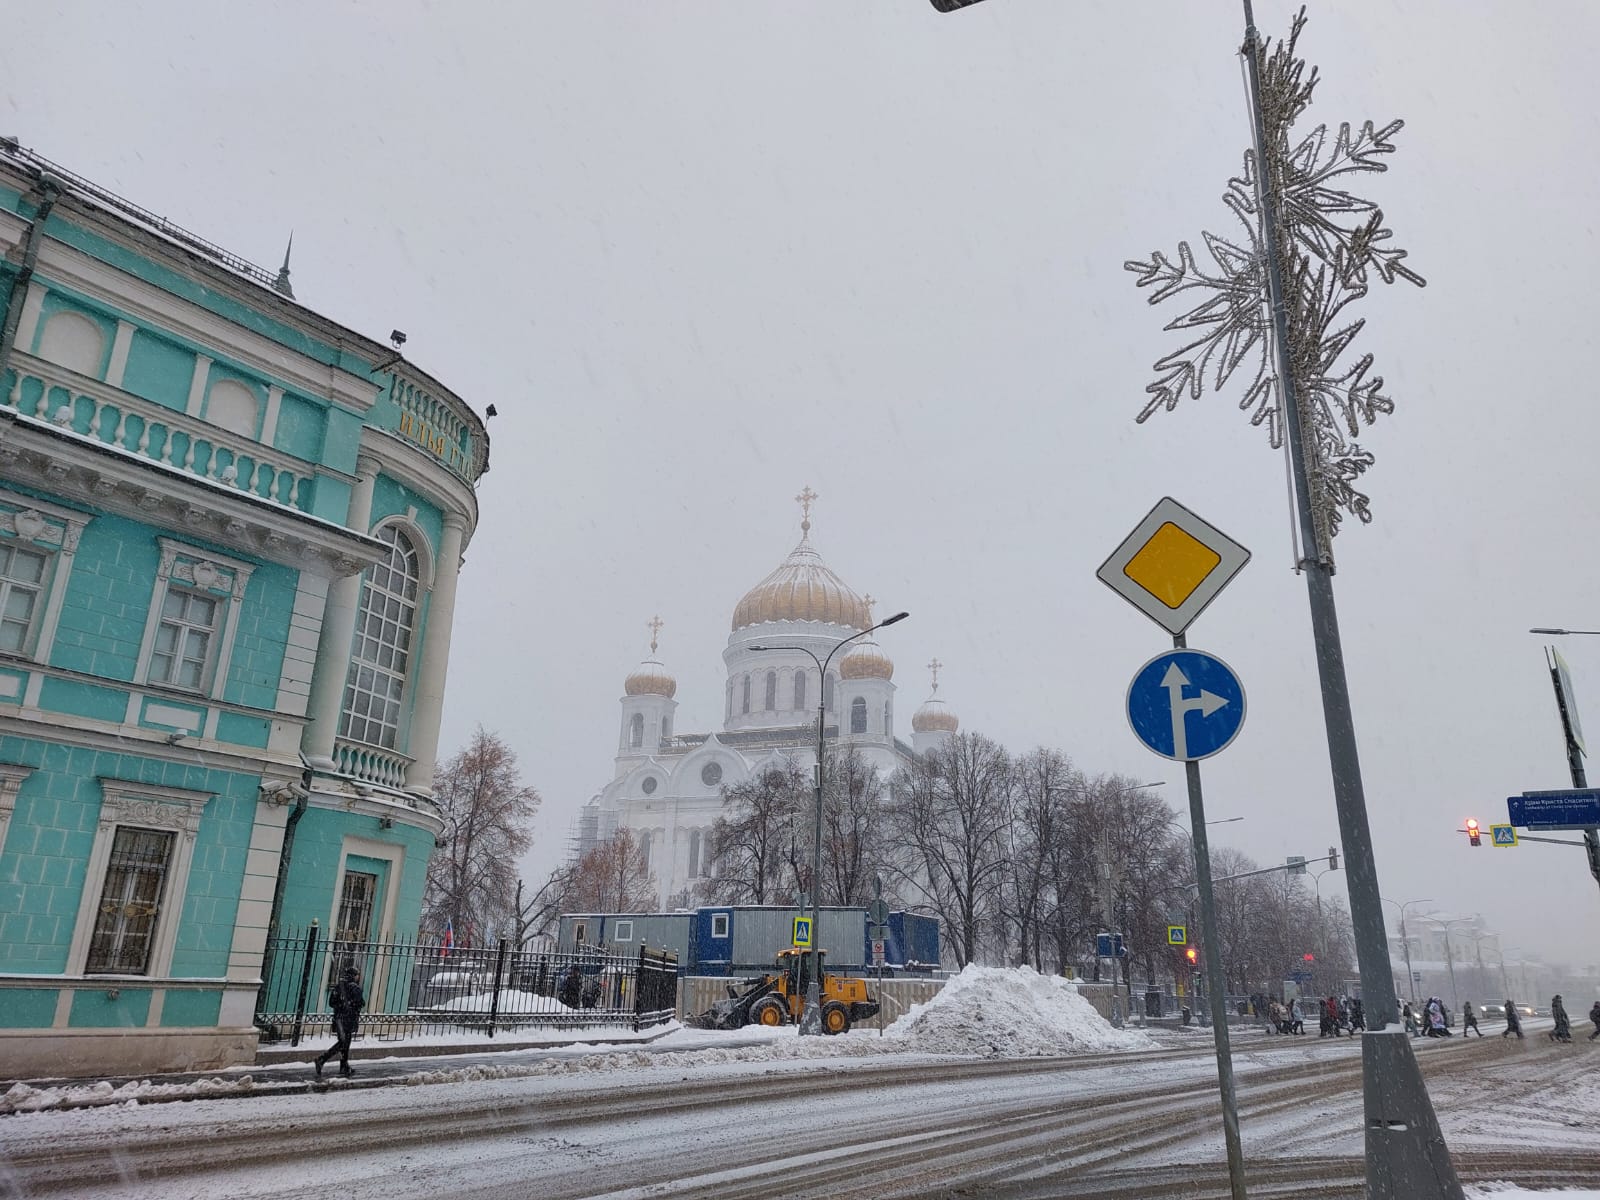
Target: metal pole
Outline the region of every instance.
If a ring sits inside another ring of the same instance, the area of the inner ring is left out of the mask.
[[[1414,1005],[1418,1000],[1416,989],[1416,981],[1409,948],[1409,940],[1403,908],[1402,907],[1401,924],[1403,949],[1407,970],[1410,997]]]
[[[1208,847],[1199,762],[1188,760],[1185,764],[1191,823],[1190,838],[1193,849],[1204,939],[1205,967],[1215,1046],[1228,1169],[1232,1200],[1246,1200],[1247,1196],[1230,1042],[1226,997]],[[1180,634],[1174,637],[1174,648],[1186,648],[1186,638]]]
[[[1336,806],[1344,849],[1352,920],[1368,1030],[1380,1035],[1399,1021],[1332,584],[1332,565],[1318,535],[1309,484],[1311,447],[1302,426],[1291,359],[1286,301],[1280,258],[1282,248],[1273,157],[1268,154],[1260,74],[1261,39],[1255,24],[1251,0],[1243,0],[1246,62],[1263,244],[1285,434],[1291,449],[1290,460],[1324,714]],[[1397,1026],[1398,1036],[1372,1036],[1363,1039],[1363,1064],[1367,1191],[1370,1200],[1462,1200],[1463,1194],[1409,1040]]]
[[[817,760],[814,774],[815,822],[811,885],[811,950],[812,970],[798,1033],[802,1035],[821,1034],[820,999],[820,902],[821,880],[820,870],[823,814],[823,781],[825,746],[826,662],[819,664],[819,696],[817,734]]]
[[[308,999],[309,987],[319,932],[318,920],[313,919],[307,932],[303,964],[298,988],[295,1018],[291,1039],[291,1046],[298,1046],[301,1038]]]
[[[1113,1027],[1122,1028],[1124,1023],[1120,985],[1117,976],[1116,940],[1117,932],[1115,926],[1113,892],[1113,875],[1111,863],[1111,840],[1108,828],[1102,834],[1101,878],[1102,884],[1102,909],[1106,931],[1111,940],[1110,947],[1111,953],[1109,969],[1111,988],[1111,1009],[1110,1020]]]
[[[1453,957],[1448,928],[1443,929],[1448,971],[1451,982],[1452,997],[1456,1008],[1459,1012],[1460,1006],[1459,989],[1457,985],[1453,964]]]
[[[1547,655],[1551,678],[1556,697],[1566,745],[1570,776],[1574,788],[1582,789],[1587,787],[1586,772],[1582,761],[1583,753],[1574,734],[1571,717],[1568,711],[1560,679],[1560,673],[1553,659]],[[1591,827],[1583,830],[1583,841],[1592,876],[1600,883],[1600,829]]]

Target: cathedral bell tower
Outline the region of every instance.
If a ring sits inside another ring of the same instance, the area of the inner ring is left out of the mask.
[[[677,684],[657,657],[659,631],[664,625],[658,616],[646,624],[651,632],[650,653],[626,679],[621,704],[618,756],[618,774],[625,772],[647,757],[657,753],[672,736],[673,716],[677,706],[674,698]]]

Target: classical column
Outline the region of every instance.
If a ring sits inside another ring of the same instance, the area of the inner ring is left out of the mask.
[[[319,769],[333,768],[333,749],[349,667],[352,642],[364,572],[334,580],[330,585],[323,615],[308,706],[309,721],[302,742],[305,758]],[[366,534],[370,526],[374,487],[379,468],[377,460],[358,455],[356,483],[352,491],[346,524],[351,531]]]
[[[410,727],[409,752],[413,760],[406,777],[406,791],[431,794],[435,770],[457,585],[466,522],[459,514],[450,513],[445,516],[430,598],[422,660],[416,678],[416,690]]]

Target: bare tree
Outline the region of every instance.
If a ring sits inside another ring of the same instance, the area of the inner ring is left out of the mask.
[[[1059,905],[1069,898],[1051,870],[1068,835],[1068,807],[1074,775],[1070,760],[1058,750],[1038,748],[1014,762],[1012,816],[1009,826],[1010,843],[1001,897],[1001,912],[1009,927],[1016,960],[1032,964],[1038,971],[1045,971],[1044,931],[1057,918]]]
[[[711,902],[761,904],[776,902],[787,886],[796,892],[803,884],[804,873],[798,827],[802,805],[810,793],[809,780],[796,763],[789,759],[783,766],[770,766],[749,779],[723,788],[723,812],[715,821],[710,833],[708,878],[700,885],[701,897]]]
[[[657,907],[658,886],[650,869],[646,849],[629,828],[624,827],[611,837],[599,843],[581,856],[568,875],[565,895],[560,898],[560,911],[597,912],[645,912]]]
[[[1011,760],[1004,748],[980,733],[960,733],[898,773],[892,806],[894,834],[909,847],[911,861],[898,870],[902,892],[919,896],[940,918],[958,966],[976,961],[985,932],[997,918],[999,894],[1009,841]]]
[[[823,883],[821,898],[823,903],[843,905],[864,905],[871,901],[873,867],[882,860],[881,843],[885,784],[881,774],[852,744],[829,751],[824,790],[822,859]]]
[[[538,889],[530,891],[523,880],[518,880],[513,911],[515,945],[519,948],[525,947],[533,938],[552,933],[572,891],[575,864],[557,866]]]
[[[466,747],[449,759],[435,779],[434,798],[444,817],[443,845],[429,859],[425,888],[424,910],[429,922],[439,927],[450,920],[460,936],[483,936],[514,909],[518,877],[516,863],[532,842],[529,824],[540,801],[539,793],[522,781],[516,755],[500,736],[479,727]]]

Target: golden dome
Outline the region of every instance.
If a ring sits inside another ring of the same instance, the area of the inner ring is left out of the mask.
[[[840,663],[839,672],[841,677],[848,680],[873,678],[887,680],[893,677],[893,662],[873,640],[868,639],[860,643],[845,655]]]
[[[809,541],[809,520],[802,521],[802,539],[784,561],[740,600],[733,615],[732,628],[736,630],[749,626],[773,621],[810,621],[830,623],[854,629],[869,629],[871,621],[866,602],[825,565]]]
[[[670,698],[674,696],[677,687],[676,680],[668,673],[660,662],[652,658],[644,660],[638,666],[625,680],[625,693],[630,696],[639,695],[658,695]]]
[[[959,729],[959,718],[943,701],[931,696],[917,711],[912,718],[912,729],[919,733],[938,731],[954,733]]]
[[[625,680],[625,694],[630,695],[658,695],[672,698],[675,694],[677,683],[656,657],[659,631],[665,625],[657,615],[645,624],[651,631],[650,654]]]

